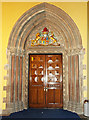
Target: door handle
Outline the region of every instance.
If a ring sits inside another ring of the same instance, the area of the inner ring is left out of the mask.
[[[44,90],[45,92],[45,87]]]
[[[46,89],[46,93],[48,91],[47,87]]]
[[[47,92],[49,90],[47,88],[43,88],[45,89],[43,90]]]

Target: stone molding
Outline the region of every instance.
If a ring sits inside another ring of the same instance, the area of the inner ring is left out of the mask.
[[[69,15],[59,8],[58,8],[55,6],[47,3],[43,3],[41,4],[40,4],[36,6],[29,10],[25,13],[21,17],[16,23],[11,33],[8,45],[8,49],[11,45],[12,47],[19,46],[16,48],[20,48],[20,46],[23,50],[25,40],[26,40],[29,35],[31,36],[31,33],[36,30],[40,27],[41,27],[40,31],[42,28],[43,24],[44,24],[50,27],[51,25],[52,27],[50,28],[55,28],[54,31],[54,33],[60,29],[61,32],[62,30],[62,34],[65,38],[66,35],[66,39],[65,39],[63,39],[67,41],[64,43],[68,44],[66,43],[70,44],[67,48],[71,46],[72,43],[72,49],[73,47],[73,46],[77,47],[83,44],[82,43],[82,42],[80,34],[78,29],[76,25]],[[22,31],[21,33],[19,32]],[[24,26],[24,30],[23,28]]]
[[[23,88],[26,88],[23,90],[23,94],[25,94],[25,98],[23,95],[24,98],[22,98],[23,102],[23,106],[25,107],[22,107],[21,106],[19,102],[18,101],[18,105],[15,101],[14,104],[16,106],[11,105],[10,106],[10,108],[12,108],[11,106],[13,106],[14,109],[11,110],[12,112],[21,110],[25,108],[26,110],[28,107],[28,59],[29,57],[27,56],[31,53],[62,53],[63,55],[63,104],[64,102],[63,107],[64,109],[71,110],[71,111],[79,113],[78,109],[79,110],[78,108],[77,110],[77,106],[76,104],[78,103],[73,103],[72,101],[68,101],[68,87],[67,89],[68,85],[68,78],[67,80],[68,76],[68,65],[66,68],[67,62],[67,57],[72,55],[76,55],[77,53],[77,55],[81,53],[79,52],[83,50],[77,50],[79,51],[75,54],[75,52],[74,50],[74,54],[73,54],[73,50],[70,55],[70,51],[69,49],[66,55],[66,50],[62,49],[64,48],[59,48],[57,47],[53,49],[53,46],[51,50],[49,46],[46,52],[45,50],[45,46],[43,50],[43,47],[38,48],[40,47],[37,48],[35,49],[36,48],[29,48],[26,52],[24,49],[24,55],[22,50],[23,57],[25,61],[22,62],[24,63],[23,66],[24,69],[23,74],[23,81],[24,85],[23,83]],[[17,55],[17,54],[15,51],[14,54],[16,57]],[[19,109],[18,110],[17,106],[20,106],[21,108]],[[82,74],[84,73],[80,73],[80,80],[81,78],[81,74]],[[84,91],[82,90],[87,90],[83,88],[80,90]],[[82,51],[81,57],[84,53]],[[18,54],[20,58],[21,55],[22,54]],[[84,66],[82,65],[82,62],[79,63],[81,63],[80,67],[81,66]],[[13,54],[9,54],[12,56]],[[13,52],[11,51],[10,51],[11,53]],[[83,69],[83,67],[82,67],[82,71]],[[81,61],[83,60],[82,58]],[[82,100],[83,102],[83,97]],[[30,51],[28,50],[30,49]],[[25,65],[25,69],[24,67]]]

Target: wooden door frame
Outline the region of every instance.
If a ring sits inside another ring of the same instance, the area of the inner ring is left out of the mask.
[[[29,93],[29,82],[30,76],[29,78],[30,68],[30,55],[62,55],[62,64],[63,62],[63,54],[61,53],[29,53],[29,57],[28,60],[29,58],[28,64],[29,68],[28,66],[28,108],[30,108],[29,103],[29,96],[30,98]],[[63,80],[63,63],[62,65],[62,82]],[[62,104],[63,102],[63,88],[62,90]],[[63,87],[63,81],[62,83],[62,89]],[[55,106],[55,108],[56,108],[56,107]],[[63,107],[62,106],[62,108],[63,108]]]

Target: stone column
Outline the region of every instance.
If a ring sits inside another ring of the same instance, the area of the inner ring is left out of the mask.
[[[24,106],[26,110],[28,107],[28,78],[29,80],[28,75],[28,62],[29,58],[28,53],[26,53],[25,58],[25,92],[24,90],[25,94],[25,103]]]
[[[68,59],[66,54],[64,52],[63,57],[63,108],[66,109],[67,109],[68,105]]]
[[[5,86],[6,88],[6,109],[2,111],[2,113],[3,115],[8,114],[10,114],[12,112],[11,101],[10,102],[11,98],[11,62],[12,60],[11,53],[8,49],[7,51],[7,65],[5,65],[4,69],[7,70],[7,76],[4,76],[4,80],[7,80],[7,85]],[[7,96],[8,96],[8,97],[7,98]]]

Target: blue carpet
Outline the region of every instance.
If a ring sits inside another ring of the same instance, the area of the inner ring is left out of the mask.
[[[58,109],[37,109],[29,108],[29,109],[18,112],[13,113],[9,116],[7,117],[3,116],[3,120],[7,118],[9,119],[7,120],[13,119],[11,118],[18,119],[16,118],[23,120],[21,119],[26,119],[24,120],[29,119],[33,119],[31,118],[35,119],[39,118],[40,119],[47,119],[45,120],[49,119],[53,119],[51,120],[56,119],[61,120],[59,119],[65,120],[63,119],[67,120],[65,119],[71,120],[69,119],[74,120],[81,120],[79,116],[75,113],[67,111],[68,110]]]

